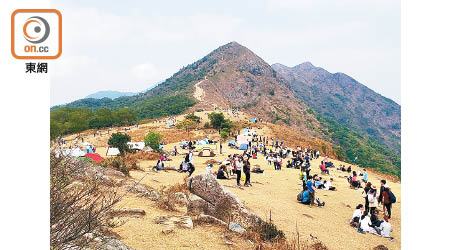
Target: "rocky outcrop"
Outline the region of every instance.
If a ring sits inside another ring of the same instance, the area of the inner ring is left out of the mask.
[[[167,227],[164,229],[169,229],[175,227],[175,226],[183,228],[187,228],[192,229],[193,227],[193,223],[191,217],[182,215],[163,215],[155,218],[154,221],[157,224],[161,224],[166,226]]]
[[[145,216],[146,213],[145,210],[137,208],[122,208],[120,209],[113,209],[108,212],[109,215],[115,217],[122,217],[126,216],[135,217],[140,217]]]
[[[223,221],[228,221],[230,220],[245,226],[250,226],[261,220],[255,214],[247,210],[235,194],[223,188],[223,187],[216,179],[213,175],[203,174],[201,175],[197,175],[188,179],[187,184],[190,191],[192,193],[189,198],[188,209],[188,214],[195,214],[204,213],[202,214],[210,215]]]
[[[153,190],[148,190],[145,186],[141,185],[125,185],[120,188],[128,192],[135,193],[147,198],[149,198],[153,200],[158,200],[160,197],[159,193],[157,191]]]

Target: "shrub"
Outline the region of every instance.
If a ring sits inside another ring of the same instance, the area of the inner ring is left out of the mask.
[[[70,157],[60,155],[58,158],[54,153],[50,153],[50,249],[82,249],[92,243],[92,238],[86,236],[91,233],[96,237],[103,237],[104,228],[115,226],[108,215],[108,212],[121,200],[116,187],[101,184],[96,175],[92,175],[86,174],[87,169],[91,166],[89,162],[75,160]]]
[[[131,137],[129,135],[120,133],[115,133],[113,134],[112,134],[108,141],[108,145],[119,149],[121,155],[124,155],[125,153],[130,151],[130,147],[126,144],[131,141]]]
[[[147,135],[145,136],[144,141],[146,146],[149,146],[154,150],[159,152],[160,150],[160,143],[163,137],[161,134],[150,131],[149,131]]]

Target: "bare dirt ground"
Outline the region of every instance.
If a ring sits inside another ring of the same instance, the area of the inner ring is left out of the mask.
[[[293,237],[298,225],[301,238],[306,239],[312,236],[316,237],[320,240],[330,249],[371,249],[380,244],[384,245],[391,249],[401,249],[401,183],[391,181],[383,175],[369,170],[369,181],[376,184],[378,188],[381,179],[388,179],[388,183],[397,198],[397,202],[393,206],[391,223],[393,231],[390,235],[395,238],[396,242],[369,234],[361,234],[347,224],[357,204],[365,202],[361,196],[362,189],[355,190],[350,188],[345,177],[349,174],[335,169],[330,169],[330,176],[324,175],[324,179],[334,178],[333,185],[337,187],[337,191],[331,191],[319,190],[315,196],[326,202],[326,207],[311,207],[300,204],[296,201],[296,197],[303,187],[299,178],[300,170],[284,168],[287,161],[283,161],[283,167],[281,171],[276,171],[259,155],[258,159],[251,160],[252,166],[258,165],[265,170],[264,174],[251,174],[252,187],[237,188],[235,179],[220,181],[226,188],[235,193],[248,209],[254,212],[262,218],[268,218],[270,211],[275,224],[286,233],[287,238]],[[137,249],[248,249],[252,247],[250,243],[238,237],[233,238],[233,245],[226,245],[222,234],[224,229],[213,226],[194,226],[194,229],[176,229],[173,234],[166,235],[162,234],[160,226],[153,223],[153,218],[162,214],[185,214],[185,207],[176,212],[169,212],[157,209],[150,200],[131,195],[126,197],[121,205],[130,208],[143,208],[148,214],[141,218],[129,218],[125,224],[113,230],[121,236],[124,243]],[[132,141],[141,141],[149,129],[163,134],[168,143],[164,148],[170,150],[182,140],[192,138],[200,139],[206,136],[213,139],[218,139],[217,132],[204,130],[192,131],[188,134],[173,128],[166,128],[166,120],[161,120],[141,125],[137,128],[133,127],[126,133],[132,134]],[[183,182],[185,175],[174,171],[164,171],[156,172],[150,171],[157,161],[139,161],[139,167],[144,171],[130,171],[131,178],[156,189],[164,185],[170,185]],[[229,154],[243,152],[238,150],[230,148],[224,143],[224,151],[222,155],[216,150],[217,155],[213,158],[204,158],[196,156],[194,162],[196,169],[194,175],[205,173],[206,160],[213,159],[221,161]],[[83,133],[84,140],[97,146],[97,152],[103,156],[106,152],[106,143],[109,136],[106,130],[100,130],[101,135],[93,137],[93,131]],[[185,155],[179,155],[164,164],[167,166],[178,166]],[[272,132],[269,127],[263,125],[262,129],[256,129],[256,133],[271,137]],[[312,173],[320,174],[319,165],[321,159],[312,161]],[[226,116],[234,120],[243,120],[246,116],[234,117],[229,111]],[[197,112],[203,121],[207,121],[207,112]],[[70,143],[74,142],[75,135],[65,137]],[[348,164],[331,159],[336,167],[342,164]],[[116,131],[123,131],[123,128],[113,128],[110,134]],[[183,116],[177,116],[176,120],[181,120]],[[358,170],[357,166],[351,169]],[[219,166],[215,165],[214,170]]]

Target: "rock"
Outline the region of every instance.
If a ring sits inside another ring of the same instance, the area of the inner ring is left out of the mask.
[[[173,227],[166,227],[168,228],[164,228],[162,231],[162,233],[166,234],[166,235],[174,232]]]
[[[226,241],[225,244],[229,245],[233,245],[233,243],[229,241]]]
[[[374,246],[373,250],[389,250],[386,246],[382,245],[379,245],[375,247]]]
[[[186,205],[188,204],[188,200],[186,196],[183,192],[177,192],[173,194],[175,201],[177,204]]]
[[[120,188],[124,189],[126,191],[133,193],[139,194],[142,196],[149,198],[153,200],[156,200],[160,198],[160,196],[158,192],[154,190],[149,191],[145,186],[141,185],[125,185]]]
[[[243,233],[245,230],[242,226],[234,222],[230,222],[229,227],[230,230],[234,232],[241,233]]]
[[[175,226],[179,227],[192,229],[193,227],[193,223],[191,217],[187,216],[179,215],[163,215],[155,218],[154,221],[157,224],[161,224],[163,225],[175,227]]]
[[[192,194],[189,198],[188,213],[193,213],[198,212],[210,215],[223,221],[228,220],[231,214],[233,214],[233,221],[240,223],[242,225],[252,225],[261,220],[253,213],[248,211],[240,201],[237,196],[223,187],[213,175],[204,174],[203,174],[188,178],[187,183],[189,189]]]
[[[91,250],[134,250],[133,248],[129,247],[119,240],[115,238],[111,237],[105,237],[101,239],[99,238],[95,238],[94,241],[93,246],[89,246],[89,247],[84,249]]]
[[[209,215],[201,214],[195,218],[195,221],[199,223],[215,224],[218,225],[227,225],[227,223],[221,220]]]
[[[146,213],[143,209],[135,208],[123,208],[119,209],[113,209],[107,213],[111,216],[118,217],[126,216],[139,217],[140,217],[144,216]]]

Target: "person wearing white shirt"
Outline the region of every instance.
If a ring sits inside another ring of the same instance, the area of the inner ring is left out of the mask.
[[[360,225],[360,231],[365,232],[363,233],[371,231],[371,221],[369,216],[368,215],[367,211],[364,211],[364,213],[362,217],[361,216]]]
[[[238,157],[236,162],[235,162],[237,178],[237,185],[240,186],[240,182],[241,176],[242,170],[241,172],[243,165],[242,158]]]
[[[358,204],[352,216],[352,219],[350,220],[350,224],[355,227],[358,227],[359,224],[363,213],[363,206],[362,204]]]
[[[213,175],[214,173],[213,172],[213,168],[212,170],[213,165],[212,164],[208,164],[205,170],[206,175],[207,174],[209,174]]]
[[[392,230],[390,222],[389,224],[389,219],[387,215],[385,215],[384,218],[384,222],[382,222],[379,228],[379,233],[381,237],[388,238],[393,238],[391,237],[390,237],[390,233]]]

